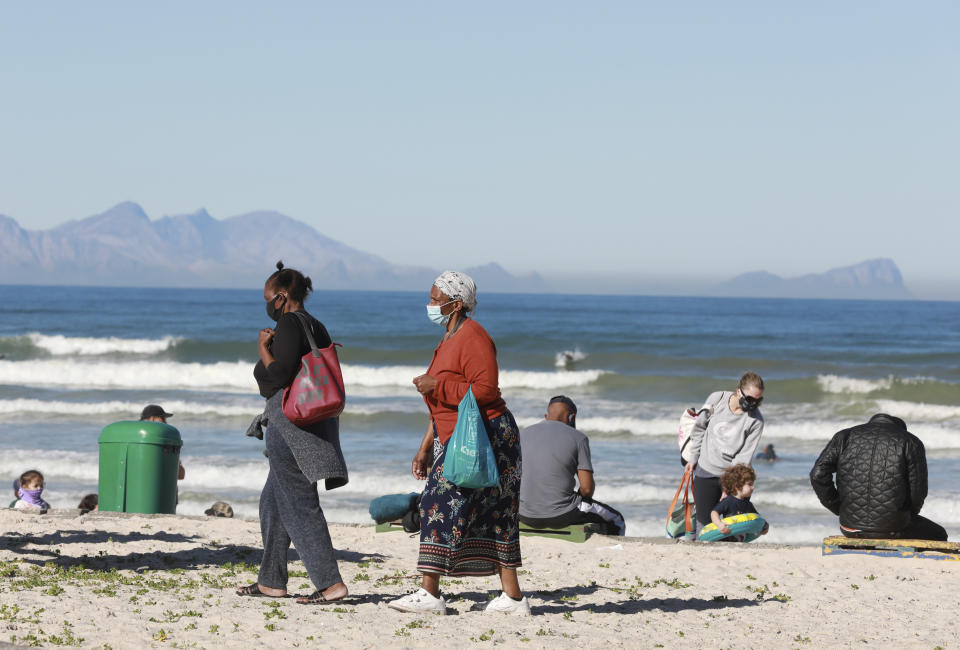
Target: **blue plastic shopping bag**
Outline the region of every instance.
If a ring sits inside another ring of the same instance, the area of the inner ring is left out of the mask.
[[[443,475],[446,480],[459,487],[472,488],[492,487],[498,485],[499,479],[495,456],[479,409],[471,388],[470,387],[458,407],[457,423],[448,444],[443,467]]]

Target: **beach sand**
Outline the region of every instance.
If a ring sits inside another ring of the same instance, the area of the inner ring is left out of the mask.
[[[960,635],[955,596],[960,562],[856,556],[822,556],[818,547],[790,547],[756,544],[679,544],[666,540],[594,536],[584,544],[523,536],[521,583],[533,606],[533,617],[494,616],[476,610],[498,593],[495,578],[446,579],[442,587],[448,602],[448,616],[402,614],[386,607],[387,601],[415,589],[417,539],[401,532],[375,534],[373,526],[332,525],[331,532],[352,602],[319,606],[299,605],[292,599],[236,597],[235,587],[255,581],[260,552],[259,523],[234,519],[63,512],[39,515],[0,510],[0,640],[21,645],[81,645],[85,647],[346,647],[481,647],[497,645],[527,648],[564,647],[729,647],[733,648],[808,647],[957,647]],[[291,562],[290,592],[305,594],[313,591],[299,562]]]

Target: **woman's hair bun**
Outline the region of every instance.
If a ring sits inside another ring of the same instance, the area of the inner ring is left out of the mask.
[[[267,284],[279,289],[284,289],[289,293],[289,297],[294,301],[302,303],[312,290],[312,282],[310,278],[304,277],[301,272],[291,268],[285,268],[282,261],[278,261],[276,265],[277,269],[267,280]]]

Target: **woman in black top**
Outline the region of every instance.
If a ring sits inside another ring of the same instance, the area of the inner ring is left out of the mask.
[[[331,345],[331,339],[324,326],[304,310],[303,302],[313,288],[310,279],[278,262],[278,270],[269,277],[264,287],[267,315],[277,322],[276,329],[266,328],[259,332],[258,349],[260,360],[253,371],[260,393],[267,401],[264,416],[266,423],[265,439],[270,469],[260,500],[260,521],[264,552],[257,583],[237,589],[238,595],[281,597],[286,596],[287,572],[287,553],[291,543],[295,546],[316,589],[314,593],[297,601],[304,604],[340,600],[349,593],[340,575],[325,518],[319,503],[317,481],[324,479],[327,490],[347,484],[347,471],[339,443],[338,418],[329,418],[302,428],[292,424],[282,411],[282,391],[291,384],[300,368],[301,358],[311,349],[298,313],[306,317],[317,345],[321,348]]]

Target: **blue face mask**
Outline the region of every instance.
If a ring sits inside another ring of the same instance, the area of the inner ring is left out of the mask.
[[[442,307],[452,303],[455,301],[450,301],[441,305],[436,305],[428,304],[426,307],[428,318],[435,324],[439,326],[446,326],[449,321],[452,314],[443,315],[441,311]]]

